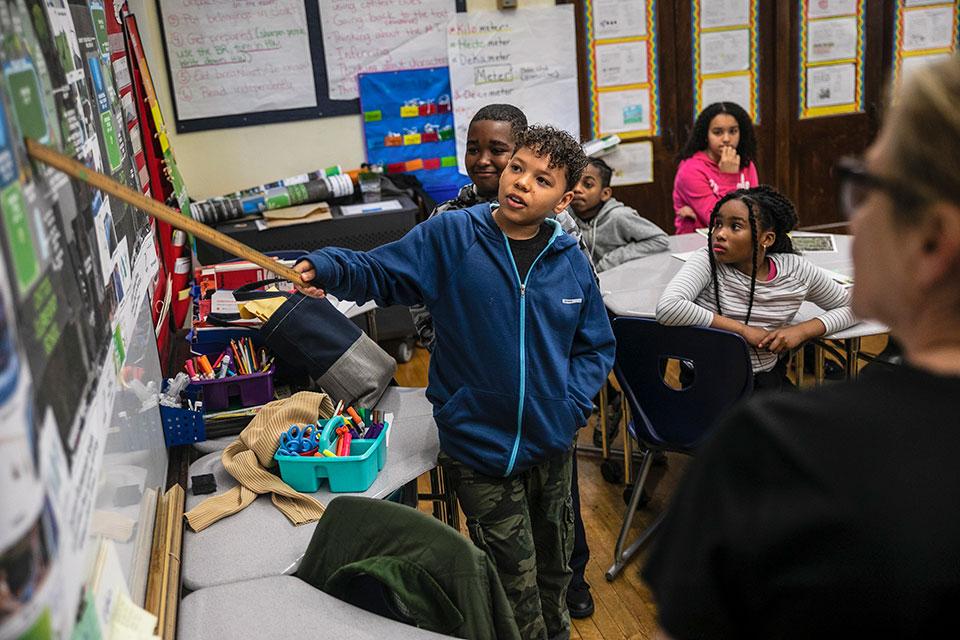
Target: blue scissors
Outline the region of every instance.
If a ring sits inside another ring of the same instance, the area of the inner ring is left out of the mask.
[[[284,456],[299,456],[315,453],[319,447],[320,432],[316,425],[310,425],[303,427],[293,425],[285,432],[280,434],[279,445],[277,453]]]

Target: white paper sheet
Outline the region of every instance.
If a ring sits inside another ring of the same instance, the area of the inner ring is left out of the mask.
[[[921,55],[904,57],[902,61],[901,70],[901,76],[904,78],[915,70],[933,63],[950,57],[950,53],[937,53],[939,54]]]
[[[636,36],[645,36],[647,32],[646,2],[642,0],[595,0],[593,4],[594,26],[594,39],[603,39]]]
[[[812,108],[828,106],[849,104],[855,101],[856,69],[855,64],[842,64],[807,68],[807,107]]]
[[[455,12],[455,4],[450,0],[418,0],[414,3],[409,0],[318,0],[330,98],[340,100],[358,98],[357,73],[432,67],[446,65],[446,25]]]
[[[808,3],[807,12],[808,18],[815,18],[832,17],[846,15],[856,15],[857,0],[815,0]]]
[[[749,0],[700,0],[701,10],[701,28],[705,29],[717,27],[740,25],[747,25],[749,21]]]
[[[531,123],[547,123],[564,130],[579,140],[579,121],[576,50],[569,44],[575,40],[573,5],[559,5],[516,10],[508,12],[476,11],[456,15],[448,24],[448,59],[453,97],[458,161],[461,173],[465,173],[462,161],[465,149],[466,133],[471,118],[482,106],[492,103],[509,103],[522,109]]]
[[[700,73],[704,75],[748,70],[750,61],[750,31],[746,29],[701,33],[701,66]]]
[[[648,88],[627,91],[611,92],[602,92],[598,94],[600,122],[600,130],[605,134],[649,129],[651,125],[650,111],[651,107],[650,92]]]
[[[701,88],[701,104],[698,108],[698,112],[704,107],[715,102],[733,102],[745,109],[752,117],[756,115],[752,113],[751,102],[752,80],[749,74],[734,76],[704,79]]]
[[[953,5],[943,7],[934,7],[904,11],[903,18],[903,51],[909,51],[950,47],[952,42],[954,13],[957,9]]]
[[[278,0],[268,3],[201,3],[194,0],[164,0],[161,8],[168,58],[179,118],[185,120],[263,111],[317,106],[304,2],[296,0]]]
[[[652,183],[654,179],[653,168],[653,144],[649,141],[619,145],[614,151],[603,158],[613,170],[613,175],[611,181],[611,186],[619,186]]]
[[[808,62],[812,63],[855,58],[857,49],[857,22],[855,17],[843,17],[811,21],[808,25],[807,54]]]
[[[648,82],[648,48],[645,40],[610,44],[596,44],[596,62],[597,86],[604,87],[631,84],[640,84]]]

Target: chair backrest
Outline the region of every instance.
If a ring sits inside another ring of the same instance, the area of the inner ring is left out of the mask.
[[[651,319],[619,317],[612,324],[617,344],[614,371],[624,393],[633,416],[632,430],[639,441],[651,447],[687,452],[695,448],[720,415],[737,401],[751,393],[753,386],[752,368],[747,345],[743,338],[730,332],[708,328],[664,326]],[[693,363],[694,380],[682,389],[674,389],[664,381],[663,374],[668,358]]]

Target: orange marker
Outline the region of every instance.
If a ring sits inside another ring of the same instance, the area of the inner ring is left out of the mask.
[[[366,426],[363,421],[357,413],[352,407],[347,407],[347,412],[352,419],[354,420],[355,424],[358,428],[362,426]]]

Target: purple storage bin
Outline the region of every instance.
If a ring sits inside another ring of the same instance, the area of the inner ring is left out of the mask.
[[[218,411],[230,408],[231,397],[237,397],[241,406],[246,407],[266,404],[274,399],[273,386],[273,379],[274,367],[271,367],[268,371],[246,375],[240,375],[208,380],[193,381],[190,385],[191,389],[199,388],[202,392],[203,407],[206,412]]]

